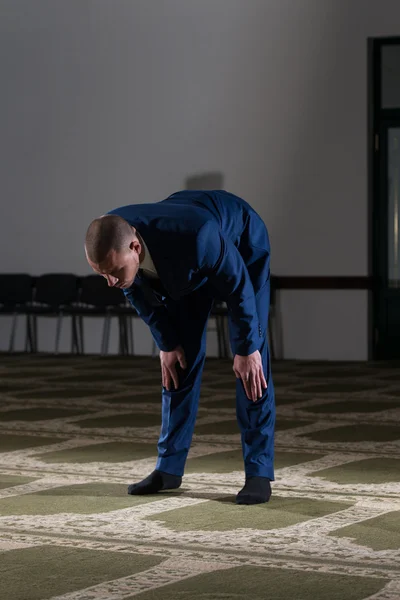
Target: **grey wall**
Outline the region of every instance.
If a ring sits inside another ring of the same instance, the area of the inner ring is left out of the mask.
[[[260,213],[270,230],[273,273],[284,275],[367,275],[366,67],[366,37],[400,34],[393,24],[400,23],[400,4],[394,0],[132,0],[0,0],[0,57],[1,91],[0,181],[2,216],[0,223],[0,270],[39,273],[55,271],[89,272],[83,253],[83,235],[91,219],[120,204],[157,201],[185,185],[186,178],[209,172],[222,172],[225,188],[246,198]],[[367,355],[367,300],[365,292],[285,292],[281,297],[286,358],[364,359]],[[145,327],[138,323],[138,350],[149,351],[151,345]],[[98,348],[98,324],[91,324],[90,350]],[[1,319],[1,349],[6,347],[9,321]],[[47,350],[51,330],[43,328],[42,347]]]

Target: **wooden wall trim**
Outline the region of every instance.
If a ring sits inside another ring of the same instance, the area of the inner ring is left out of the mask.
[[[287,276],[271,275],[271,286],[274,290],[281,289],[314,290],[373,290],[374,284],[373,276]]]

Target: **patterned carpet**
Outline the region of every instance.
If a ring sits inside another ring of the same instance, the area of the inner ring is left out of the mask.
[[[156,445],[160,424],[160,375],[158,359],[138,357],[125,358],[22,356],[0,357],[0,598],[6,600],[131,600],[236,600],[400,600],[400,363],[345,363],[275,362],[273,369],[277,397],[276,476],[271,503],[251,507],[234,505],[234,498],[244,479],[234,404],[235,381],[230,360],[207,360],[195,436],[182,489],[146,497],[127,496],[126,485],[140,479],[154,469]]]

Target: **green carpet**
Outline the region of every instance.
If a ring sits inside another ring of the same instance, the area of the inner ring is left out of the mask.
[[[368,600],[400,600],[400,365],[396,363],[330,363],[286,361],[274,363],[277,410],[275,462],[276,478],[270,503],[251,507],[234,505],[234,499],[244,480],[239,430],[235,418],[235,381],[230,360],[208,359],[204,373],[202,393],[194,437],[181,489],[143,497],[126,495],[127,485],[146,476],[154,468],[161,415],[161,388],[159,360],[146,357],[0,356],[0,600],[14,600]]]

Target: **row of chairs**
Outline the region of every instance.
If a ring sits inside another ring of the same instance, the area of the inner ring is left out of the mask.
[[[119,345],[119,355],[134,354],[134,342],[132,318],[139,317],[133,307],[128,303],[122,290],[108,286],[105,278],[95,275],[79,277],[73,274],[46,274],[36,277],[26,274],[0,274],[0,315],[13,316],[9,344],[9,352],[14,352],[17,318],[23,314],[26,318],[25,343],[25,352],[38,352],[38,317],[55,317],[57,320],[54,353],[58,354],[63,321],[64,316],[71,317],[71,353],[84,354],[84,335],[83,318],[88,317],[104,317],[101,346],[101,355],[108,353],[112,317],[116,317],[118,321]],[[227,307],[216,303],[211,316],[215,318],[215,329],[217,336],[219,357],[228,357],[229,349],[226,330]],[[156,346],[153,341],[152,355],[156,356]]]

